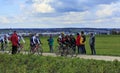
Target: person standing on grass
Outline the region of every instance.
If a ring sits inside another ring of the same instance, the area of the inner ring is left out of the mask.
[[[76,45],[78,50],[78,54],[80,54],[81,50],[80,49],[80,41],[81,37],[79,33],[77,33],[76,41]]]
[[[12,43],[12,54],[16,54],[17,52],[18,40],[18,36],[16,32],[17,31],[14,31],[10,39]]]
[[[81,54],[86,54],[85,44],[86,38],[85,33],[84,35],[84,31],[81,31],[81,37],[80,42]]]
[[[51,34],[48,40],[47,39],[50,50],[51,54],[53,51],[53,45],[54,41],[52,37],[52,36]]]
[[[95,46],[95,36],[92,32],[90,35],[89,44],[91,49],[91,53],[92,55],[96,55]]]

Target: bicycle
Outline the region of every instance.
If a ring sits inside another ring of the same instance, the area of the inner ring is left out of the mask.
[[[23,44],[20,43],[18,46],[17,54],[18,53],[20,53],[23,49]]]
[[[61,56],[63,49],[62,51],[62,47],[63,46],[59,45],[57,46],[56,47],[55,53],[57,56]]]
[[[42,55],[43,51],[43,49],[41,45],[37,44],[35,46],[31,47],[30,52],[30,53],[35,54],[37,53],[38,55]]]
[[[73,57],[74,53],[73,49],[68,45],[63,44],[56,47],[56,55],[59,56],[59,55],[64,56],[68,56]]]

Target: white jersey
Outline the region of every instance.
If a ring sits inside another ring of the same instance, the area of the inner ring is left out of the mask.
[[[20,44],[21,39],[24,44],[25,42],[25,41],[23,37],[22,36],[18,36],[18,41]]]
[[[33,43],[36,44],[40,44],[39,38],[35,36],[33,36],[32,39],[33,39]]]
[[[9,44],[10,41],[7,39],[11,36],[7,34],[5,34],[4,39],[6,35],[6,40]]]
[[[0,42],[4,42],[4,36],[0,36]]]

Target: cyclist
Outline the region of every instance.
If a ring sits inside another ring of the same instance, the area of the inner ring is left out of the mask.
[[[63,56],[66,50],[66,47],[68,47],[69,41],[69,36],[67,34],[66,37],[64,33],[62,33],[61,36],[62,37],[60,43],[61,41],[61,46],[63,51],[61,52],[61,56]]]
[[[65,45],[70,47],[71,46],[70,41],[70,36],[67,34],[65,37]]]
[[[64,33],[61,33],[61,38],[60,43],[61,41],[62,45],[64,45],[66,40],[65,35]]]
[[[21,44],[21,39],[24,44],[25,42],[25,41],[23,37],[21,36],[23,35],[18,34],[18,52],[20,52],[23,47],[22,42]]]
[[[32,51],[35,46],[35,41],[34,38],[35,40],[35,35],[33,34],[31,34],[30,37],[30,51]]]
[[[8,38],[11,37],[7,34],[5,34],[4,37],[4,48],[5,50],[8,46],[9,41]]]
[[[76,50],[76,40],[72,34],[70,34],[70,43],[72,48],[75,54]]]
[[[38,36],[38,35],[35,34],[30,37],[30,41],[31,51],[34,52],[35,51],[35,47],[40,45],[41,44],[42,44]]]
[[[59,36],[57,40],[59,45],[61,46],[65,45],[65,39],[66,41],[65,34],[62,32]]]
[[[0,36],[1,48],[2,51],[4,51],[4,37],[2,36]]]
[[[61,42],[62,38],[60,34],[57,39],[58,44],[61,45]]]

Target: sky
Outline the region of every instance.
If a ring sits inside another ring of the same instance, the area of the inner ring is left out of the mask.
[[[71,27],[76,28],[120,28],[120,0],[0,0],[0,29],[7,28],[67,28]]]

